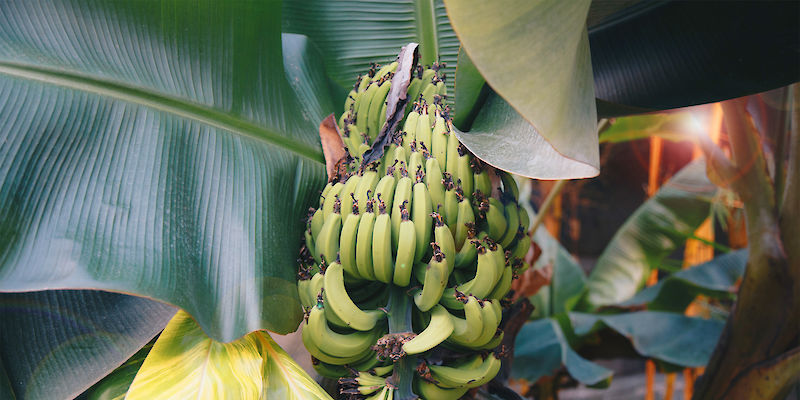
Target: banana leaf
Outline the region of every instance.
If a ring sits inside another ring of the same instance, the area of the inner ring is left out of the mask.
[[[723,329],[724,321],[689,317],[681,314],[657,311],[643,311],[613,315],[604,315],[581,313],[570,313],[569,317],[576,335],[584,336],[603,328],[612,329],[630,340],[635,350],[643,356],[660,360],[675,365],[687,367],[698,367],[706,365]]]
[[[616,305],[620,307],[640,307],[646,305],[649,310],[683,312],[696,296],[701,294],[707,296],[717,298],[733,298],[737,282],[744,273],[748,254],[747,250],[739,250],[734,252],[719,256],[707,262],[677,272],[662,279],[656,284],[642,290],[630,299]]]
[[[0,383],[0,399],[59,399],[74,398],[126,360],[155,336],[176,312],[174,307],[143,298],[99,291],[81,290],[67,290],[0,294]]]
[[[131,2],[83,1],[35,2],[12,0],[0,7],[0,165],[0,292],[89,288],[136,294],[179,306],[189,312],[213,339],[229,342],[259,328],[285,333],[295,330],[302,316],[295,283],[295,260],[304,227],[302,220],[325,180],[317,128],[323,116],[333,111],[330,90],[316,50],[301,36],[280,34],[282,3],[152,0]]]
[[[656,268],[674,251],[685,243],[685,241],[710,214],[712,198],[718,189],[706,179],[704,160],[698,160],[689,164],[663,185],[659,191],[635,211],[617,232],[599,258],[587,281],[587,290],[579,305],[579,310],[584,311],[607,305],[615,304],[631,298],[644,284],[651,269]]]
[[[470,59],[499,97],[489,99],[469,132],[459,135],[459,139],[480,158],[497,167],[524,176],[543,179],[566,179],[591,177],[599,174],[599,153],[596,129],[597,119],[586,20],[591,0],[560,1],[552,0],[530,2],[523,0],[506,2],[501,5],[477,0],[446,0],[446,4],[451,23]]]
[[[180,398],[209,399],[303,399],[331,399],[329,395],[297,364],[275,342],[266,332],[256,331],[232,343],[220,343],[208,337],[187,313],[180,311],[168,324],[148,355],[130,387],[125,398],[130,400],[143,399],[147,400]]]

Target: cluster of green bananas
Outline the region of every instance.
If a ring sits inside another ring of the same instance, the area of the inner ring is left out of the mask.
[[[463,146],[453,134],[449,108],[444,104],[445,88],[438,66],[415,70],[407,92],[409,101],[398,132],[394,134],[379,161],[364,166],[361,160],[376,140],[386,120],[387,99],[397,62],[378,68],[374,65],[366,75],[360,77],[347,99],[339,127],[351,161],[344,176],[328,183],[321,193],[319,208],[309,210],[298,275],[300,300],[308,313],[301,334],[317,371],[325,377],[357,376],[341,389],[354,398],[392,399],[392,382],[375,371],[389,372],[396,358],[376,357],[374,344],[388,332],[385,309],[390,286],[401,287],[414,299],[414,330],[402,345],[401,355],[416,355],[425,372],[415,375],[414,391],[424,399],[457,399],[470,388],[485,384],[496,375],[501,364],[495,352],[503,338],[501,300],[508,294],[514,277],[528,266],[522,260],[532,244],[526,233],[530,217],[517,202],[518,188],[510,174],[486,166]],[[425,356],[441,346],[461,356],[460,360],[448,364],[429,362]]]

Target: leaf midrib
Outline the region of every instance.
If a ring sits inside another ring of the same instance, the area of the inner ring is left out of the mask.
[[[293,140],[275,131],[264,128],[253,123],[205,106],[185,100],[119,83],[55,69],[0,61],[0,74],[83,91],[132,103],[195,121],[242,136],[262,141],[317,162],[324,164],[324,157],[319,149]]]

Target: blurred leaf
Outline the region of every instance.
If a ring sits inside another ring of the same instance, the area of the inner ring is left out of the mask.
[[[446,0],[446,4],[451,22],[472,62],[495,92],[503,98],[490,97],[469,133],[460,134],[459,138],[473,153],[493,166],[524,176],[543,179],[585,178],[599,174],[599,154],[596,127],[597,123],[588,37],[585,22],[591,0],[560,1],[552,0],[530,2],[523,0],[505,2],[501,5],[478,0]]]
[[[456,69],[454,94],[456,111],[453,120],[454,125],[460,129],[468,129],[480,109],[479,105],[483,102],[490,91],[484,79],[462,47],[459,49],[458,58],[458,63]]]
[[[295,282],[295,260],[304,227],[300,221],[325,181],[317,129],[323,115],[332,112],[326,78],[311,46],[300,36],[280,37],[281,2],[158,1],[115,2],[70,0],[54,3],[37,3],[22,0],[5,2],[0,9],[0,131],[5,133],[0,151],[0,291],[25,291],[58,288],[91,288],[132,293],[174,304],[188,311],[213,338],[228,342],[258,328],[290,333],[302,318]]]
[[[0,398],[11,400],[15,400],[16,398],[10,381],[2,360],[2,357],[0,357]]]
[[[180,311],[169,323],[155,344],[129,389],[126,399],[238,399],[330,399],[326,392],[263,331],[254,332],[234,342],[225,344],[208,338],[187,313]]]
[[[458,40],[450,25],[442,0],[419,1],[413,0],[309,0],[305,1],[284,1],[283,31],[307,35],[321,50],[326,69],[333,81],[342,88],[350,89],[356,81],[356,77],[366,72],[372,62],[384,64],[394,60],[401,48],[410,42],[420,43],[420,53],[424,56],[430,47],[423,36],[428,32],[435,31],[435,45],[438,49],[438,59],[448,65],[445,69],[447,92],[452,95],[459,44]],[[429,19],[428,6],[433,13]],[[347,95],[344,91],[340,101]],[[342,110],[336,110],[338,117]],[[423,64],[431,64],[423,59]]]
[[[576,335],[584,335],[605,327],[612,329],[629,339],[638,353],[646,357],[654,358],[685,367],[697,367],[706,365],[725,324],[721,321],[688,317],[680,314],[656,311],[643,311],[613,315],[603,315],[579,313],[569,313]]]
[[[718,298],[732,297],[735,290],[736,283],[742,276],[745,270],[748,253],[746,249],[719,256],[705,263],[682,270],[662,279],[655,285],[645,288],[630,299],[617,305],[621,307],[633,307],[647,305],[648,310],[683,312],[696,296],[700,294]]]
[[[656,268],[676,249],[683,245],[685,241],[710,214],[711,200],[716,192],[716,187],[707,180],[705,173],[704,160],[699,160],[689,164],[661,187],[657,193],[634,212],[617,232],[599,258],[587,281],[588,291],[584,297],[585,303],[580,305],[582,310],[618,303],[632,297],[644,284],[651,269]]]
[[[608,129],[601,133],[599,137],[600,143],[617,143],[651,137],[659,137],[672,141],[694,140],[697,134],[708,134],[699,130],[697,123],[691,112],[660,113],[617,118]]]
[[[0,294],[0,357],[5,367],[11,389],[18,399],[50,399],[73,398],[123,363],[156,335],[175,313],[175,308],[148,299],[99,291],[66,290]],[[3,389],[4,374],[0,373],[0,395]]]
[[[564,365],[571,376],[580,382],[589,385],[599,383],[611,377],[612,371],[583,358],[573,351],[558,324],[554,320],[547,318],[530,322],[524,325],[516,338],[512,371],[512,377],[517,378],[522,378],[534,383],[543,376],[554,374],[559,367]]]

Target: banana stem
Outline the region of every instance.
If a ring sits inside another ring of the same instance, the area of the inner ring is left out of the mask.
[[[419,65],[429,66],[436,61],[439,53],[436,26],[435,6],[433,0],[414,0],[414,7],[417,30],[417,38],[419,43],[420,55]]]
[[[389,333],[394,334],[413,332],[411,321],[411,303],[410,296],[406,293],[406,289],[398,286],[390,285],[389,299],[388,303],[389,315],[388,313]],[[392,379],[393,383],[397,386],[393,400],[410,400],[419,398],[413,392],[412,384],[414,371],[417,363],[416,356],[406,356],[403,357],[394,364]]]

